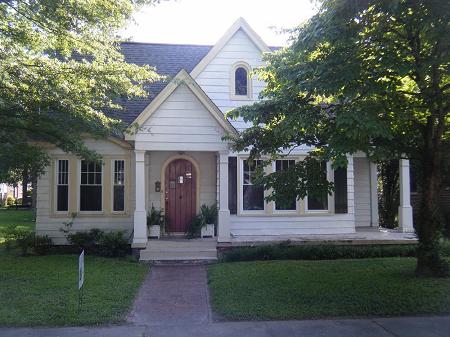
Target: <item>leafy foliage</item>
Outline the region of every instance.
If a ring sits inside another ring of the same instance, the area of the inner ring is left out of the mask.
[[[47,255],[50,251],[53,245],[53,242],[51,238],[46,235],[43,236],[35,235],[34,240],[34,250],[37,255]]]
[[[187,228],[186,234],[188,238],[192,238],[199,237],[201,233],[201,228],[206,225],[206,223],[204,217],[200,214],[198,214],[192,219]]]
[[[147,95],[146,85],[160,78],[151,67],[126,63],[120,49],[117,33],[131,18],[134,11],[141,5],[156,2],[152,0],[120,0],[116,1],[96,0],[89,1],[73,0],[52,1],[48,0],[0,1],[0,143],[0,180],[13,180],[17,173],[30,166],[33,174],[39,174],[48,159],[43,152],[40,143],[47,142],[55,145],[67,152],[71,152],[92,159],[97,156],[83,145],[81,134],[89,134],[94,137],[103,137],[122,134],[123,126],[120,121],[108,118],[102,113],[107,109],[121,109],[118,100]]]
[[[156,209],[152,204],[152,207],[150,211],[147,216],[147,226],[159,226],[162,233],[164,233],[165,229],[168,224],[168,219],[165,215],[163,209]]]
[[[418,267],[420,273],[438,273],[443,262],[439,256],[438,245],[441,222],[437,203],[444,157],[450,144],[450,124],[449,41],[450,3],[439,0],[367,0],[361,1],[323,0],[318,14],[293,31],[291,46],[266,56],[267,65],[258,71],[259,77],[267,83],[260,102],[233,110],[228,115],[234,118],[241,117],[253,126],[233,138],[235,151],[250,150],[252,159],[267,156],[271,161],[301,146],[311,147],[307,160],[279,173],[261,177],[260,183],[274,191],[269,198],[283,200],[332,189],[329,185],[313,182],[315,171],[307,168],[308,161],[332,161],[334,168],[347,166],[347,155],[363,150],[372,161],[406,158],[417,160],[426,174],[423,178],[421,216],[418,231],[420,241]]]
[[[205,224],[217,224],[218,208],[216,202],[214,205],[208,206],[204,204],[200,207],[200,212],[202,217],[203,217]]]

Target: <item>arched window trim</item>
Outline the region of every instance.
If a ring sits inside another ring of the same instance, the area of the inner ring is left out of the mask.
[[[240,61],[233,64],[231,68],[230,79],[230,98],[233,100],[251,100],[253,96],[252,89],[252,79],[251,75],[252,69],[250,65],[248,63]],[[236,95],[235,78],[236,70],[241,67],[245,69],[247,72],[247,95]]]

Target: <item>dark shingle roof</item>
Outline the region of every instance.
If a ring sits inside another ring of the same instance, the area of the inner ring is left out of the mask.
[[[197,64],[203,59],[213,46],[207,45],[166,44],[131,42],[122,42],[120,48],[125,57],[125,62],[141,65],[149,65],[156,68],[158,74],[168,76],[167,80],[154,83],[148,86],[147,90],[149,94],[146,98],[124,99],[119,99],[115,101],[122,106],[124,110],[106,110],[105,113],[112,118],[120,119],[129,124],[133,122],[145,108],[164,88],[167,84],[180,70],[185,69],[189,74]],[[281,47],[268,47],[274,52]]]
[[[141,65],[149,65],[155,67],[158,74],[167,76],[169,80],[154,83],[148,86],[149,97],[127,100],[125,99],[116,101],[123,107],[123,110],[117,111],[112,110],[104,111],[107,115],[114,118],[121,119],[128,124],[134,121],[137,117],[145,108],[163,89],[167,85],[168,81],[176,75],[180,70],[184,69],[189,73],[210,50],[213,46],[199,45],[161,44],[149,43],[123,42],[121,45],[121,50],[125,57],[126,62]]]

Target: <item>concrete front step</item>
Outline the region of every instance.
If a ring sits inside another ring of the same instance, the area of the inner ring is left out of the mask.
[[[217,261],[217,249],[216,251],[217,241],[209,239],[210,240],[153,240],[149,241],[146,248],[140,252],[140,260],[143,261]]]

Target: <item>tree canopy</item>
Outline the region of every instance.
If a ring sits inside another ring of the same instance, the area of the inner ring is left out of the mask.
[[[15,173],[31,163],[36,173],[42,169],[47,157],[36,142],[45,142],[53,144],[68,152],[91,158],[96,156],[83,145],[82,134],[88,134],[94,137],[104,137],[121,134],[123,127],[120,121],[108,118],[103,112],[107,109],[120,109],[114,98],[130,98],[148,95],[144,86],[160,78],[151,67],[126,63],[120,51],[118,32],[132,17],[133,12],[141,5],[154,3],[156,0],[93,0],[89,1],[75,0],[7,0],[0,3],[0,177],[12,179]]]
[[[299,162],[289,170],[263,177],[261,181],[267,189],[272,188],[273,192],[269,198],[282,200],[294,196],[302,197],[318,188],[332,190],[332,184],[306,183],[314,180],[314,171],[306,167],[312,163],[326,160],[333,162],[333,167],[346,167],[347,155],[362,151],[373,161],[403,158],[417,159],[421,164],[423,197],[420,223],[416,224],[420,241],[418,271],[438,273],[446,268],[439,256],[438,244],[440,220],[436,211],[443,160],[447,154],[450,136],[449,89],[449,38],[450,8],[447,0],[323,0],[316,15],[293,31],[292,44],[287,48],[265,56],[268,65],[257,71],[260,78],[267,82],[260,102],[230,111],[229,116],[251,122],[252,126],[233,139],[235,151],[249,149],[252,159],[264,156],[272,160],[299,146],[306,145],[313,147],[305,161]],[[304,182],[299,184],[285,183],[293,181]]]

